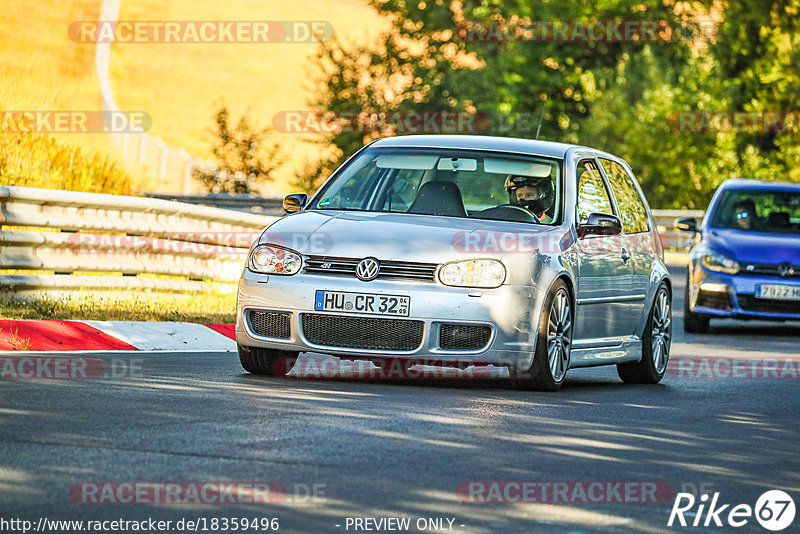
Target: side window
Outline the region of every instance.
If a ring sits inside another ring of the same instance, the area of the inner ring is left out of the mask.
[[[596,165],[592,160],[584,160],[578,164],[576,174],[578,178],[578,198],[577,207],[579,224],[586,223],[590,214],[594,212],[609,214],[613,214],[612,205],[602,178]]]
[[[600,159],[608,177],[610,185],[615,195],[625,233],[637,233],[649,231],[649,223],[646,210],[629,174],[625,168],[617,162],[606,159]]]

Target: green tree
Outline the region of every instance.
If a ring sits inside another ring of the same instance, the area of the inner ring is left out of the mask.
[[[316,64],[325,88],[310,104],[317,109],[335,112],[356,111],[462,110],[488,112],[492,118],[544,114],[540,138],[598,146],[630,160],[652,204],[657,207],[705,207],[716,186],[728,177],[745,176],[768,179],[800,179],[800,155],[795,132],[696,132],[675,130],[674,115],[689,111],[789,111],[798,109],[798,0],[744,0],[736,3],[611,0],[598,5],[579,0],[537,4],[526,0],[466,0],[462,2],[389,0],[373,0],[373,6],[391,22],[391,27],[373,46],[347,47],[336,41],[322,45]],[[654,41],[579,40],[564,42],[501,38],[516,21],[665,21],[667,29]],[[319,141],[329,149],[323,158],[309,164],[303,180],[312,188],[362,144],[387,132],[345,131],[328,134]],[[489,34],[489,40],[469,31],[477,21]],[[707,25],[708,12],[723,23]],[[498,134],[496,121],[486,133]],[[499,39],[492,39],[491,31],[500,29]],[[534,136],[535,128],[518,136]]]
[[[211,152],[215,159],[214,165],[203,168],[194,168],[193,174],[210,192],[233,193],[253,193],[257,184],[272,180],[274,171],[284,162],[281,156],[281,148],[278,143],[271,140],[272,132],[271,128],[260,128],[253,125],[244,115],[233,128],[231,124],[229,110],[224,106],[215,113],[215,128],[212,132],[214,136]]]

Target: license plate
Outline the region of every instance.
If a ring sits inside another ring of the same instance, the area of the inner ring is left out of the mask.
[[[777,300],[800,300],[800,286],[760,284],[756,286],[755,294],[756,298]]]
[[[406,296],[378,294],[357,293],[317,290],[315,294],[315,310],[322,311],[350,312],[354,313],[374,315],[408,316],[410,307],[410,297]]]

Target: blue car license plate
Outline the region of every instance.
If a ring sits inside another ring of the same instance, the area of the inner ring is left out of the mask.
[[[778,300],[786,300],[791,301],[796,300],[800,300],[800,286],[795,286],[772,284],[757,284],[755,294],[756,298]]]

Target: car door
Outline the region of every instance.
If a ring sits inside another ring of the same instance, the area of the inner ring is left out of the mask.
[[[627,303],[626,298],[631,290],[631,268],[624,258],[623,236],[606,236],[588,235],[580,238],[577,243],[579,279],[577,285],[576,338],[582,340],[598,340],[629,335],[631,329],[628,323],[630,316],[626,311]],[[617,215],[607,183],[595,158],[580,159],[576,168],[577,190],[577,225],[586,223],[590,214],[594,212]]]
[[[631,268],[631,289],[626,306],[625,315],[630,317],[630,335],[635,334],[644,314],[645,298],[650,285],[650,276],[657,251],[656,236],[650,230],[650,223],[647,210],[629,169],[620,162],[600,156],[600,161],[604,171],[620,216],[623,228],[623,246],[630,257],[629,264]]]

